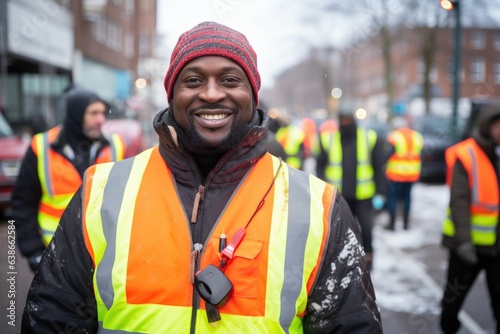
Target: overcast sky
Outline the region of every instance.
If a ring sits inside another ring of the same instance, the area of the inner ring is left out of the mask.
[[[315,43],[325,36],[317,36],[313,33],[314,29],[305,23],[300,17],[304,10],[299,4],[284,0],[191,0],[187,1],[158,1],[158,18],[157,23],[159,32],[165,35],[169,54],[180,34],[203,21],[215,21],[229,26],[244,33],[256,51],[258,58],[258,64],[263,86],[269,87],[273,81],[273,76],[302,58],[308,53],[309,48],[308,44]]]

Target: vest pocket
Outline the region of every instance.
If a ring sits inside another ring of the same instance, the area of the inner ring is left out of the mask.
[[[257,258],[262,248],[262,241],[244,240],[242,242],[236,250],[235,255],[232,261],[235,261],[229,266],[233,265],[235,270],[232,276],[234,288],[234,296],[241,298],[258,298],[258,293],[259,279],[260,275],[259,270],[259,259]]]

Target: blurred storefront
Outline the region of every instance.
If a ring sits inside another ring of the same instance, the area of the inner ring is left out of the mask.
[[[61,95],[72,80],[72,62],[74,45],[73,22],[70,9],[55,1],[41,0],[37,1],[27,0],[0,0],[0,106],[11,123],[18,128],[30,126],[30,122],[43,120],[48,124],[53,124],[62,118],[62,100]]]

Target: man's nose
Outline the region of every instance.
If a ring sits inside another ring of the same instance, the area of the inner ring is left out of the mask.
[[[226,96],[226,92],[225,90],[216,79],[209,79],[208,81],[202,90],[199,95],[200,98],[206,101],[211,103],[219,101],[225,98]]]

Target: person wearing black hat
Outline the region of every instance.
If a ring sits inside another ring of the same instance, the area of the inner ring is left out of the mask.
[[[68,324],[78,332],[136,333],[382,333],[382,328],[373,288],[362,251],[360,231],[344,200],[334,187],[313,176],[290,167],[283,161],[267,152],[268,115],[259,105],[260,78],[255,52],[243,34],[226,26],[213,22],[203,22],[181,35],[173,51],[164,84],[170,106],[156,114],[153,125],[159,136],[159,145],[121,162],[93,166],[86,171],[82,186],[66,210],[50,247],[45,253],[31,287],[23,317],[23,331],[45,333],[66,331]]]
[[[63,211],[80,185],[85,171],[88,167],[96,163],[107,162],[124,159],[125,145],[121,137],[115,134],[109,137],[103,135],[101,128],[105,121],[108,110],[108,104],[94,92],[78,87],[74,87],[66,93],[66,115],[62,125],[58,125],[46,132],[37,134],[32,138],[32,142],[25,155],[20,170],[12,195],[12,215],[16,228],[16,238],[21,254],[27,258],[30,268],[35,272],[43,252],[51,240]]]
[[[320,136],[320,152],[317,158],[316,173],[320,178],[337,186],[347,201],[352,212],[359,222],[361,227],[364,250],[370,269],[373,261],[372,230],[374,213],[373,209],[375,203],[382,201],[386,190],[386,182],[384,170],[385,157],[383,143],[377,136],[376,132],[358,125],[355,116],[355,107],[350,104],[342,104],[338,112],[339,126],[338,131],[325,131]]]

